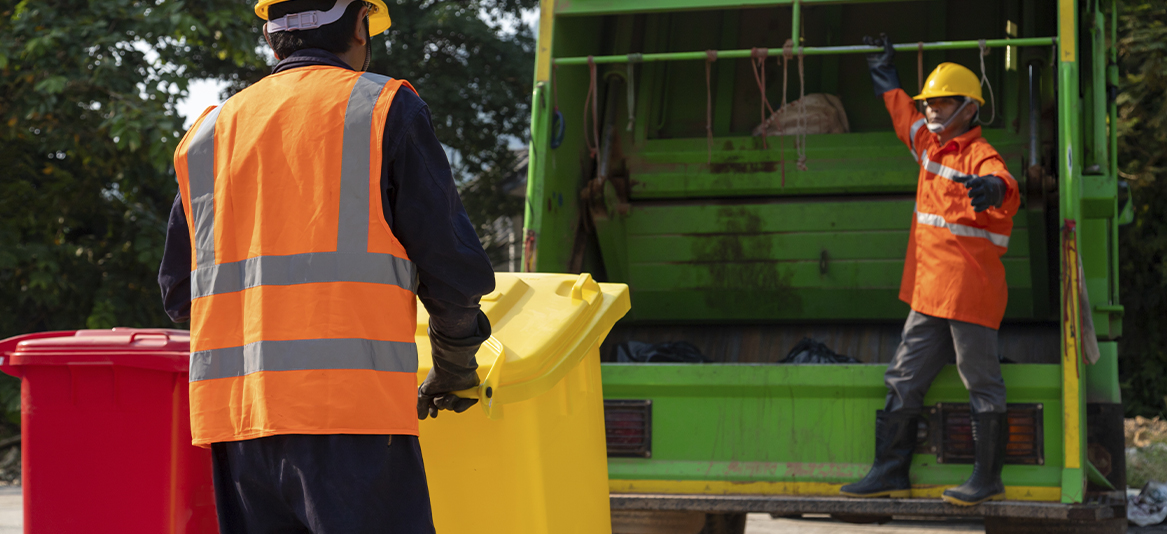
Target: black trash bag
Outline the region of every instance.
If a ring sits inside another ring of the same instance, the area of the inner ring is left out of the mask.
[[[617,362],[626,363],[702,363],[706,361],[699,349],[690,343],[683,341],[652,344],[634,341],[627,341],[617,345],[616,350]]]
[[[857,359],[836,353],[824,344],[809,338],[804,338],[797,343],[780,363],[807,364],[827,364],[862,363]]]

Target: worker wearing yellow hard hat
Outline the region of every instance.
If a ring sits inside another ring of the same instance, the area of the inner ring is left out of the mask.
[[[1008,250],[1013,217],[1019,207],[1019,188],[1000,155],[983,138],[977,122],[983,99],[980,79],[970,70],[955,63],[942,63],[928,76],[919,95],[911,97],[901,88],[894,64],[894,48],[885,34],[878,39],[865,38],[866,44],[882,50],[867,56],[876,95],[882,98],[890,114],[895,132],[919,165],[916,204],[911,223],[900,298],[911,306],[899,346],[884,376],[888,392],[884,410],[877,413],[875,428],[875,462],[863,480],[841,487],[843,495],[858,497],[909,497],[912,489],[909,473],[925,393],[953,352],[963,382],[969,390],[975,457],[974,473],[966,482],[943,492],[943,500],[960,506],[1002,499],[1005,491],[1001,477],[1007,437],[1006,392],[997,354],[997,337],[1008,296],[1001,256]],[[913,100],[924,103],[922,114]]]
[[[382,33],[391,26],[391,19],[386,5],[383,0],[364,0],[369,8],[368,18],[369,22],[369,32],[374,35]],[[257,16],[266,21],[272,21],[269,17],[269,7],[280,4],[287,5],[296,3],[292,0],[259,0],[254,9]],[[340,7],[342,11],[349,4],[341,2],[337,2],[332,9]],[[327,20],[322,19],[320,25],[328,24],[337,19]]]
[[[381,0],[258,0],[254,10],[261,19],[266,20],[263,31],[265,37],[278,59],[284,59],[287,49],[297,45],[301,48],[318,48],[322,44],[314,42],[304,43],[305,38],[322,37],[342,26],[347,26],[345,18],[356,18],[364,21],[366,37],[362,39],[364,47],[360,70],[367,70],[372,58],[372,45],[371,36],[381,34],[392,25],[386,4]],[[348,55],[355,58],[357,52],[325,49],[330,52]]]
[[[924,83],[923,89],[919,95],[912,98],[916,100],[925,100],[929,98],[961,96],[973,99],[980,105],[984,105],[980,79],[970,70],[962,65],[946,62],[939,65],[930,74]]]
[[[442,411],[462,412],[478,401],[453,394],[478,385],[476,352],[492,331],[478,301],[495,287],[492,267],[460,200],[443,146],[437,139],[428,107],[408,82],[369,72],[372,38],[391,26],[383,0],[260,0],[254,10],[264,21],[264,35],[279,61],[271,74],[201,114],[181,141],[173,158],[180,192],[171,210],[159,280],[167,314],[191,326],[190,405],[193,444],[210,448],[220,532],[226,534],[264,532],[433,534],[434,528],[417,423]],[[429,339],[434,365],[418,388],[417,302],[429,310]]]

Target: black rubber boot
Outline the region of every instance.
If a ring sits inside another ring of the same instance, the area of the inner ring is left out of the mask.
[[[1005,491],[1001,476],[1006,450],[1006,444],[1008,437],[1008,421],[1006,413],[989,412],[972,414],[972,431],[975,448],[975,462],[972,475],[964,484],[944,491],[942,496],[945,501],[962,506],[971,506],[990,500],[1000,500],[1004,498]]]
[[[908,475],[917,437],[917,412],[878,412],[876,423],[875,461],[871,469],[861,481],[843,486],[840,490],[840,494],[846,496],[868,498],[882,497],[905,498],[910,496],[911,483]]]

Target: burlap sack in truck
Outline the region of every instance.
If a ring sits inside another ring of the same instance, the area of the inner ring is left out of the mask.
[[[839,98],[834,95],[822,93],[814,93],[787,104],[778,110],[766,121],[753,130],[753,136],[762,136],[764,131],[766,136],[835,133],[849,133],[849,127],[844,108]],[[800,122],[800,117],[806,118]],[[803,125],[806,131],[801,131]]]

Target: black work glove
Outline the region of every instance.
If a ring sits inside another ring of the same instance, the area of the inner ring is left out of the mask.
[[[452,392],[473,388],[480,383],[476,371],[478,367],[475,356],[482,342],[489,338],[491,331],[490,322],[480,310],[477,319],[477,330],[474,335],[464,338],[450,338],[438,332],[431,326],[428,330],[433,360],[433,367],[418,389],[417,415],[420,421],[430,417],[437,417],[439,410],[451,410],[457,413],[464,412],[479,401],[475,398],[460,398]]]
[[[901,87],[894,64],[894,50],[891,42],[885,33],[881,33],[879,39],[866,36],[862,39],[866,46],[883,47],[883,52],[867,54],[866,57],[871,75],[876,96],[880,96],[887,92]]]
[[[975,176],[960,178],[955,181],[963,183],[968,190],[968,195],[976,213],[982,212],[991,207],[1001,207],[1006,191],[1006,185],[1002,179],[992,175]]]

